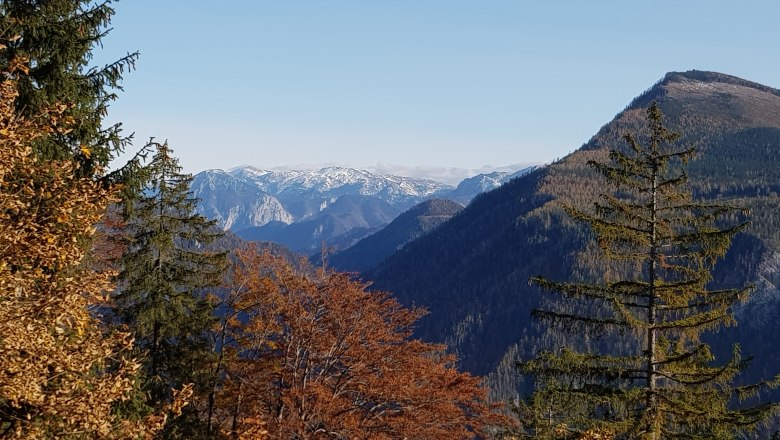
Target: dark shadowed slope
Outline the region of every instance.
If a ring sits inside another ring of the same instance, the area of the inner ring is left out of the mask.
[[[464,208],[460,205],[450,200],[435,199],[422,202],[403,213],[380,231],[365,238],[352,246],[329,257],[327,263],[336,270],[354,272],[362,272],[375,266],[392,254],[410,242],[430,232],[454,216]]]

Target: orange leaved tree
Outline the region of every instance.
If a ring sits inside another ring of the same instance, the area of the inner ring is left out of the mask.
[[[18,95],[16,79],[28,73],[28,60],[15,58],[1,71],[0,94],[0,438],[75,438],[132,438],[151,434],[162,427],[166,417],[153,415],[143,420],[120,420],[115,411],[117,403],[127,399],[136,379],[139,365],[129,354],[133,342],[128,334],[104,329],[91,311],[110,287],[109,274],[95,270],[84,261],[97,223],[112,197],[111,193],[91,179],[79,177],[74,161],[44,161],[35,157],[32,144],[43,137],[68,131],[74,122],[66,113],[67,105],[52,106],[36,116],[20,117],[15,111],[15,100]],[[172,406],[179,410],[183,402],[180,398]]]
[[[504,421],[487,401],[487,394],[479,379],[454,369],[455,357],[444,353],[444,347],[410,339],[413,324],[424,312],[404,308],[387,293],[366,291],[366,285],[347,276],[322,269],[316,270],[302,263],[303,268],[295,267],[285,260],[249,247],[238,252],[230,282],[232,290],[226,300],[223,383],[215,413],[222,430],[236,437],[248,437],[264,431],[270,438],[286,439],[321,438],[387,438],[465,439],[484,434],[489,425]]]

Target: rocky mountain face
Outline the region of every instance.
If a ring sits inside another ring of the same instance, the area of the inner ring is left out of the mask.
[[[338,167],[329,167],[314,171],[271,171],[258,169],[254,167],[243,167],[231,171],[232,175],[253,183],[264,192],[272,194],[285,204],[298,219],[317,214],[326,205],[345,195],[372,197],[383,201],[391,205],[406,209],[423,199],[453,190],[451,186],[427,179],[421,179],[389,175],[377,175],[367,171]],[[316,206],[311,200],[319,202]]]
[[[345,248],[393,220],[402,210],[379,199],[362,196],[346,195],[340,197],[320,212],[303,220],[290,224],[276,222],[237,231],[237,235],[246,240],[259,241],[272,241],[283,245],[295,251],[307,254],[319,253],[323,247]]]
[[[714,339],[716,352],[729,352],[732,341],[741,343],[743,353],[756,356],[746,380],[766,378],[777,373],[780,362],[780,296],[777,287],[780,276],[780,142],[780,91],[720,73],[694,71],[669,74],[640,96],[577,151],[557,162],[533,171],[473,200],[461,213],[428,234],[403,247],[365,275],[379,289],[393,291],[404,304],[426,307],[430,313],[418,325],[417,336],[430,341],[445,342],[458,354],[465,369],[488,377],[497,397],[512,396],[522,384],[516,370],[516,360],[529,358],[542,346],[540,329],[531,318],[531,311],[540,303],[540,291],[528,283],[529,277],[539,275],[555,280],[586,278],[598,273],[598,264],[587,251],[589,232],[567,218],[560,207],[562,203],[588,209],[604,187],[586,163],[590,160],[606,161],[608,149],[622,145],[623,133],[643,131],[645,110],[653,100],[659,103],[670,129],[682,132],[681,142],[696,145],[698,154],[688,167],[691,189],[699,199],[722,199],[750,210],[752,227],[735,239],[727,258],[716,266],[714,285],[733,287],[755,282],[756,292],[736,312],[739,326],[721,331]]]
[[[513,173],[501,171],[497,171],[490,173],[481,174],[465,179],[459,183],[454,190],[446,194],[445,198],[459,203],[465,206],[477,195],[497,188],[512,179],[528,173],[537,167],[527,167]]]
[[[295,219],[284,207],[278,199],[270,195],[251,183],[220,170],[209,170],[197,174],[193,179],[191,190],[201,201],[198,206],[198,212],[208,218],[217,220],[218,226],[224,230],[240,230],[273,222],[292,223]]]
[[[336,167],[325,168],[315,171],[293,171],[265,170],[247,166],[228,171],[210,170],[196,174],[192,186],[193,195],[200,198],[199,212],[208,218],[217,220],[220,227],[234,232],[246,239],[272,241],[285,245],[298,252],[309,254],[319,252],[323,244],[342,250],[391,222],[397,215],[422,201],[434,198],[450,198],[464,205],[481,192],[494,188],[528,169],[513,174],[501,172],[481,175],[465,180],[456,188],[433,180],[374,174],[367,171]]]

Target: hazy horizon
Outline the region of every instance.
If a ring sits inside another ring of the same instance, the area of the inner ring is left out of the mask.
[[[187,3],[119,0],[103,50],[96,49],[95,64],[110,62],[132,50],[142,53],[135,71],[125,73],[124,90],[110,108],[108,122],[123,122],[126,130],[136,134],[136,149],[149,137],[168,140],[186,171],[195,173],[208,168],[227,168],[245,163],[263,167],[332,163],[354,168],[384,168],[452,179],[484,168],[485,163],[499,167],[520,163],[548,163],[577,149],[634,98],[671,71],[704,70],[721,72],[773,87],[780,87],[780,63],[765,50],[780,43],[774,20],[780,12],[779,2],[761,1],[744,4],[724,1],[590,2],[441,1],[384,3],[347,1],[335,4],[309,1],[276,3],[238,0],[223,8],[198,0]]]

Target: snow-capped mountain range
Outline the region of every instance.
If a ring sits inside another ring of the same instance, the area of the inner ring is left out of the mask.
[[[329,167],[318,170],[296,171],[264,170],[249,166],[232,169],[231,174],[238,177],[242,177],[255,183],[262,190],[272,194],[281,194],[288,193],[299,194],[309,192],[338,196],[348,194],[367,196],[376,196],[390,203],[402,203],[410,198],[427,197],[443,191],[450,190],[454,187],[433,180],[389,175],[378,175],[367,171],[340,167]]]
[[[496,171],[489,173],[479,174],[475,176],[467,178],[460,182],[456,188],[448,194],[445,198],[459,203],[465,206],[477,195],[497,188],[515,177],[519,177],[533,170],[536,167],[527,167],[512,173],[501,171]]]
[[[322,236],[324,230],[344,231],[358,225],[366,231],[375,230],[402,212],[423,201],[436,198],[453,200],[464,205],[479,193],[496,188],[512,178],[530,171],[528,167],[515,173],[497,172],[475,176],[464,180],[456,187],[428,179],[376,174],[363,170],[338,167],[329,167],[314,171],[280,170],[266,170],[250,166],[245,166],[227,170],[207,170],[195,175],[191,188],[193,195],[201,199],[198,211],[208,218],[217,220],[219,227],[243,235],[272,240],[275,236],[290,235],[291,230],[285,231],[285,225],[304,222],[310,226],[302,230],[316,231],[305,246],[317,248],[324,242],[331,242],[335,237]],[[378,206],[382,207],[382,215],[367,215],[366,211]],[[345,196],[350,196],[352,202],[338,204],[334,202]],[[295,250],[303,251],[301,237],[297,237]],[[350,218],[358,216],[360,221]],[[366,218],[376,219],[369,222]],[[327,222],[328,226],[319,223]]]

